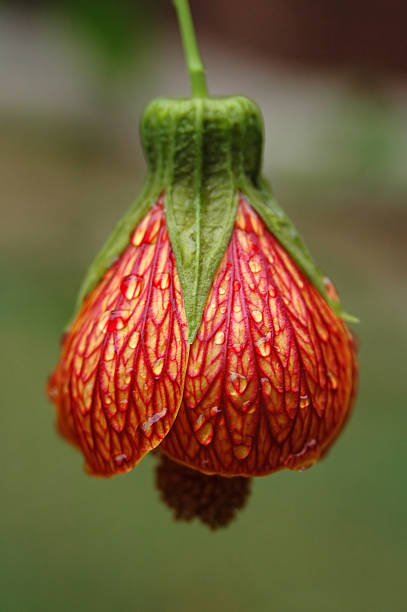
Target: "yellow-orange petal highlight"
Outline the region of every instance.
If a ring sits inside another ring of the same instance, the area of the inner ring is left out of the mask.
[[[279,243],[269,232],[260,218],[245,200],[241,199],[232,237],[214,281],[206,303],[200,328],[190,350],[182,404],[174,425],[160,447],[171,458],[208,474],[253,476],[266,474],[286,467],[298,470],[307,468],[323,455],[340,431],[349,414],[354,396],[357,374],[354,343],[346,324],[337,316]]]
[[[166,227],[163,207],[161,199],[150,211],[132,234],[130,243],[120,257],[110,267],[94,290],[87,296],[75,321],[64,338],[59,365],[50,378],[48,392],[57,409],[58,428],[62,435],[82,450],[86,460],[86,470],[96,475],[108,476],[131,469],[145,454],[159,444],[172,426],[181,402],[188,354],[187,329],[180,285]]]

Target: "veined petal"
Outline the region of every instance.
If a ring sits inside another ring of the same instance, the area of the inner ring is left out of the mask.
[[[180,284],[166,228],[162,199],[150,211],[133,232],[129,245],[118,259],[109,268],[95,289],[87,296],[75,321],[64,339],[60,363],[50,379],[49,394],[57,407],[59,431],[83,451],[86,459],[86,468],[90,473],[107,476],[129,470],[149,451],[160,444],[174,422],[181,402],[188,352],[187,329]]]
[[[233,234],[214,281],[204,309],[202,321],[195,340],[190,349],[182,406],[174,425],[160,447],[172,458],[208,474],[241,475],[249,476],[266,474],[282,468],[303,469],[310,466],[323,454],[339,432],[350,410],[355,387],[356,371],[353,340],[345,324],[332,310],[245,200],[241,199]]]

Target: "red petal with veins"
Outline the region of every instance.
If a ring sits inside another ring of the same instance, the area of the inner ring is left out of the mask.
[[[239,475],[263,475],[283,468],[304,469],[314,463],[326,450],[338,434],[350,411],[357,377],[354,343],[346,325],[334,312],[273,236],[253,209],[242,198],[231,240],[220,266],[205,306],[201,326],[190,350],[182,405],[174,425],[160,447],[171,458],[208,474]],[[333,287],[329,283],[328,290],[333,293]]]
[[[188,353],[187,330],[180,284],[171,249],[161,200],[150,211],[132,234],[130,244],[119,258],[113,263],[97,286],[86,299],[72,327],[64,339],[60,363],[51,377],[48,389],[50,397],[57,407],[59,431],[69,440],[82,450],[86,459],[86,470],[94,474],[106,476],[129,470],[149,451],[159,444],[172,426],[181,403]]]

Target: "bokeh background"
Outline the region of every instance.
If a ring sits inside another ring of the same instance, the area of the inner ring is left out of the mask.
[[[340,289],[345,308],[361,318],[355,329],[360,341],[361,386],[353,418],[327,459],[305,473],[282,472],[255,482],[250,503],[230,528],[214,534],[199,524],[176,524],[159,500],[153,481],[155,458],[147,458],[132,473],[106,481],[89,478],[82,471],[82,457],[55,435],[53,411],[44,394],[45,379],[57,360],[59,335],[70,315],[78,287],[86,267],[120,215],[138,194],[145,168],[138,137],[138,122],[143,105],[155,95],[187,95],[188,85],[170,1],[75,0],[55,2],[13,1],[0,3],[0,69],[1,333],[0,612],[68,611],[219,612],[377,612],[406,610],[407,525],[406,458],[407,403],[406,394],[407,48],[405,34],[407,9],[404,1],[326,0],[222,0],[192,1],[211,91],[216,94],[244,93],[256,99],[264,111],[266,134],[265,169],[279,201],[301,229],[314,255]]]

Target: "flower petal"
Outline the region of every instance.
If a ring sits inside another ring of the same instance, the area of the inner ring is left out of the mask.
[[[190,351],[182,405],[172,430],[159,447],[173,459],[207,473],[248,476],[266,474],[284,467],[303,469],[318,459],[338,433],[350,409],[355,377],[355,367],[353,341],[347,328],[268,230],[253,209],[242,199],[231,240],[221,264],[206,303],[200,328]]]
[[[82,450],[86,458],[86,469],[92,473],[106,476],[130,470],[148,451],[160,444],[174,422],[181,402],[188,352],[187,329],[179,280],[171,250],[161,200],[150,211],[132,234],[130,243],[119,259],[112,264],[97,287],[86,298],[76,320],[64,340],[60,363],[50,380],[49,393],[58,408],[58,427],[62,434]]]

